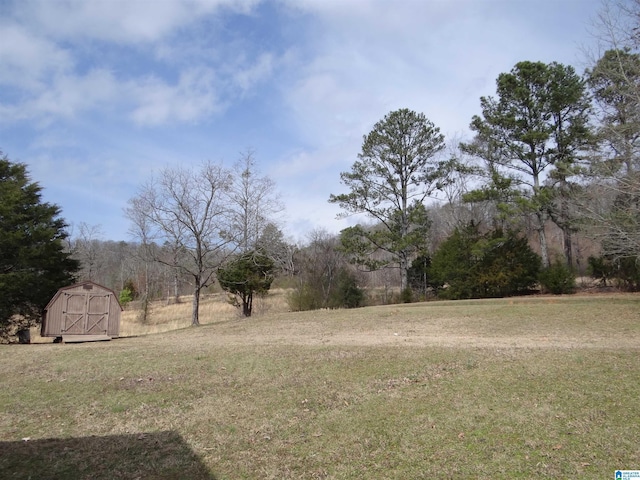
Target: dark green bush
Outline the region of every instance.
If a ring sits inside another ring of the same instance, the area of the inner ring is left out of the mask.
[[[347,268],[341,268],[332,280],[307,278],[298,278],[298,283],[294,289],[289,293],[287,300],[290,308],[294,311],[301,311],[318,309],[323,308],[355,308],[363,306],[366,298],[364,290],[359,287],[356,276]]]
[[[358,285],[357,280],[354,275],[345,269],[342,269],[338,277],[338,281],[335,292],[332,295],[330,303],[333,308],[357,308],[363,306],[365,301],[365,293]]]
[[[431,258],[428,254],[424,254],[417,257],[412,263],[408,271],[408,282],[409,286],[412,291],[412,295],[411,299],[414,301],[413,294],[417,294],[418,298],[426,299],[430,292],[432,292],[438,285],[435,286],[430,274]]]
[[[119,301],[122,306],[125,306],[132,301],[138,299],[139,295],[134,282],[130,279],[127,279],[124,283],[121,291],[119,295]]]
[[[234,305],[242,308],[242,312],[245,317],[251,317],[254,295],[266,295],[270,289],[273,281],[274,262],[270,257],[260,251],[249,251],[238,256],[217,270],[217,279],[222,289],[234,297],[232,301]]]
[[[565,264],[561,262],[556,262],[541,271],[539,277],[539,281],[544,291],[555,294],[565,294],[574,293],[576,287],[575,276],[572,270]]]
[[[411,288],[409,287],[405,287],[400,293],[400,301],[403,303],[412,303],[413,301],[413,292]]]
[[[611,262],[602,256],[598,257],[590,256],[588,259],[588,269],[589,275],[593,278],[601,281],[604,286],[607,286],[607,281],[615,276],[615,269]]]
[[[640,291],[640,264],[637,257],[625,257],[619,259],[616,263],[615,275],[620,287],[628,291]]]
[[[631,291],[640,291],[640,265],[636,257],[625,257],[613,259],[602,256],[603,257],[589,257],[588,261],[590,274],[593,278],[601,280],[606,287],[607,281],[611,280],[615,281],[616,286],[624,290]]]
[[[451,299],[501,297],[526,293],[533,289],[537,283],[540,266],[540,258],[529,246],[526,239],[518,236],[515,232],[509,231],[495,230],[484,234],[480,233],[477,225],[472,224],[463,229],[457,229],[438,249],[434,254],[429,272],[432,285],[437,288],[439,297]]]
[[[119,296],[119,302],[123,307],[125,306],[133,300],[133,295],[132,291],[128,288],[125,287],[120,293]]]

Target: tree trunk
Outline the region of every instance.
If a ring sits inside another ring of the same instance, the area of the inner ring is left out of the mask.
[[[144,295],[147,300],[149,297],[150,288],[149,271],[149,262],[145,260],[145,270],[144,291]]]
[[[571,269],[573,269],[572,235],[568,200],[567,196],[569,191],[566,180],[563,179],[559,192],[561,196],[560,211],[560,218],[557,222],[552,215],[552,220],[561,228],[563,235],[563,248],[567,266]]]
[[[199,307],[201,288],[202,288],[199,277],[195,275],[194,282],[194,294],[192,306],[192,321],[191,326],[200,326],[199,317]]]
[[[537,216],[539,223],[538,228],[538,232],[540,247],[540,251],[542,262],[543,268],[547,268],[550,266],[550,262],[548,252],[548,247],[545,229],[546,217],[543,212],[538,212]]]
[[[243,315],[246,317],[250,317],[252,313],[252,293],[248,293],[243,299]]]
[[[573,268],[573,262],[572,239],[572,235],[570,227],[565,226],[563,229],[563,240],[565,257],[567,262],[568,267],[571,269]]]
[[[406,254],[402,253],[399,261],[400,265],[401,283],[401,292],[404,292],[408,285],[408,277],[409,263]]]
[[[179,286],[178,273],[177,269],[174,269],[174,303],[176,304],[180,303],[179,300]]]

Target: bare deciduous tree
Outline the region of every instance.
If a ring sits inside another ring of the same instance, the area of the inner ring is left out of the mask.
[[[101,255],[102,250],[100,241],[103,236],[103,232],[100,225],[91,225],[81,222],[78,227],[78,234],[72,241],[72,251],[73,257],[79,261],[81,266],[80,277],[83,280],[96,281],[100,282],[98,275],[105,258]]]
[[[232,214],[232,227],[238,237],[239,247],[243,253],[256,249],[260,238],[268,225],[273,222],[273,217],[285,209],[279,199],[275,183],[272,179],[266,176],[259,176],[252,151],[246,151],[236,163],[234,167],[234,181],[230,189],[230,207]]]
[[[293,241],[287,241],[284,236],[283,232],[279,229],[277,225],[273,223],[269,223],[264,228],[258,242],[257,249],[269,256],[274,263],[276,268],[282,274],[290,276],[295,273],[294,256],[296,252],[297,248]]]
[[[640,0],[617,1],[611,0],[604,2],[595,26],[600,47],[607,50],[598,59],[592,59],[592,67],[587,71],[589,84],[595,101],[598,125],[598,148],[591,157],[589,173],[586,179],[588,187],[580,198],[580,213],[589,233],[600,241],[604,255],[615,258],[640,256],[640,4]]]
[[[228,196],[232,178],[231,173],[220,165],[215,165],[209,162],[202,165],[200,169],[176,168],[167,168],[161,171],[158,177],[147,182],[129,202],[126,214],[136,227],[145,242],[161,244],[166,243],[180,248],[184,255],[164,257],[157,254],[154,259],[171,267],[178,269],[191,279],[193,290],[192,325],[199,326],[199,306],[201,290],[212,283],[215,272],[232,250],[236,239],[232,235]]]

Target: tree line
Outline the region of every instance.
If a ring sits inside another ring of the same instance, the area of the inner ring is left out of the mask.
[[[600,19],[603,30],[609,34],[609,47],[582,76],[573,67],[557,63],[522,61],[496,79],[496,95],[480,98],[480,111],[469,123],[474,138],[447,150],[442,133],[425,115],[405,108],[388,113],[364,138],[361,152],[350,170],[340,176],[349,193],[331,195],[329,201],[338,204],[346,215],[364,213],[375,221],[372,226],[357,225],[342,232],[342,245],[355,263],[372,270],[391,264],[400,269],[402,291],[411,289],[412,262],[421,261],[423,282],[441,294],[458,298],[500,295],[531,289],[539,282],[548,283],[551,291],[571,290],[571,272],[576,266],[574,238],[578,233],[597,242],[600,255],[588,259],[593,271],[603,278],[617,276],[630,288],[640,288],[639,252],[640,158],[637,153],[640,136],[640,57],[637,52],[640,1],[619,4],[615,13],[605,8]],[[424,200],[433,196],[447,199],[450,208],[462,211],[450,237],[438,246],[429,241],[430,220]],[[522,251],[530,245],[518,241],[533,232],[536,242],[536,256],[522,255],[518,263],[486,263],[489,258],[515,260],[517,252],[503,250],[510,244]],[[548,234],[553,227],[559,230],[562,241],[561,255],[551,255]],[[466,287],[457,291],[455,271],[463,267]],[[521,286],[505,288],[506,276]],[[460,257],[469,244],[468,259]],[[448,255],[442,249],[454,249]],[[470,280],[477,269],[477,279]]]
[[[607,47],[581,76],[568,64],[523,61],[497,77],[495,95],[480,98],[479,112],[470,120],[471,140],[447,144],[443,133],[424,114],[405,108],[389,112],[364,136],[360,153],[350,170],[339,175],[346,192],[330,194],[329,201],[340,206],[344,216],[362,214],[368,219],[335,235],[319,230],[310,233],[306,242],[295,244],[283,235],[278,215],[284,208],[272,179],[259,173],[252,151],[243,153],[231,169],[209,161],[193,168],[166,168],[140,186],[125,210],[135,242],[103,242],[99,227],[80,224],[75,232],[64,223],[59,207],[41,201],[39,184],[30,180],[25,165],[0,158],[0,246],[3,252],[0,268],[0,334],[38,323],[43,308],[58,288],[78,279],[94,280],[119,292],[123,303],[138,297],[144,304],[156,298],[178,299],[187,292],[192,297],[192,325],[199,325],[199,298],[217,282],[246,317],[251,315],[254,295],[264,295],[276,280],[290,288],[289,304],[293,310],[362,306],[366,301],[407,301],[432,295],[447,298],[464,298],[511,295],[529,292],[541,285],[550,292],[571,292],[576,270],[585,270],[585,260],[593,274],[604,282],[615,279],[631,290],[640,288],[640,160],[640,57],[639,52],[640,0],[605,5],[599,21]]]

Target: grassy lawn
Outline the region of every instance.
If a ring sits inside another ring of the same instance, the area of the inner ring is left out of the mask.
[[[272,309],[248,320],[213,315],[205,326],[89,344],[0,345],[0,477],[10,479],[300,479],[569,478],[592,479],[612,478],[615,470],[640,468],[640,295],[613,295],[609,296],[532,297],[500,300],[422,303],[347,310],[288,313]]]

